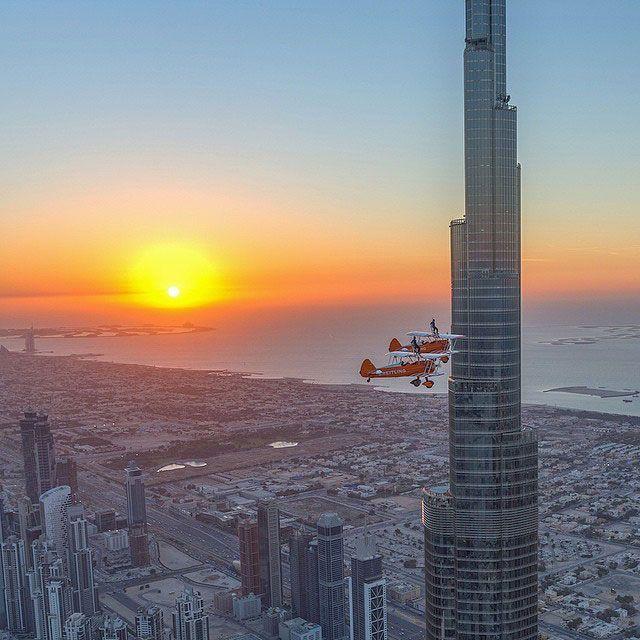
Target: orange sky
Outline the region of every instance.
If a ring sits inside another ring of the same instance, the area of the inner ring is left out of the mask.
[[[66,308],[73,316],[81,309],[140,316],[140,308],[163,307],[152,300],[139,300],[140,286],[130,275],[141,253],[150,247],[176,244],[193,249],[211,264],[213,295],[197,302],[198,306],[254,302],[269,305],[356,303],[419,299],[443,303],[448,298],[449,276],[447,224],[456,211],[442,212],[448,204],[445,200],[425,202],[425,212],[395,212],[394,198],[373,200],[360,193],[358,208],[330,193],[310,193],[294,188],[287,194],[249,190],[238,185],[209,189],[190,183],[148,182],[135,185],[114,183],[83,189],[58,188],[39,193],[14,204],[14,224],[4,230],[0,267],[5,325],[13,316],[63,314]],[[640,292],[638,273],[640,237],[630,229],[583,226],[570,231],[571,215],[564,224],[539,211],[529,219],[530,205],[525,212],[524,239],[524,292],[529,301],[637,296]],[[411,225],[412,215],[431,222]],[[169,286],[173,266],[164,264]]]

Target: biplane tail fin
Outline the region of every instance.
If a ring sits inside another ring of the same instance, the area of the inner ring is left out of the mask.
[[[390,343],[389,346],[389,352],[393,352],[402,350],[402,345],[397,338],[393,338]]]
[[[376,369],[375,365],[369,359],[365,359],[362,363],[360,369],[360,375],[365,378],[368,378]]]

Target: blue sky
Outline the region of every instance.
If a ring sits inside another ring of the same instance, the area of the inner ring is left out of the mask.
[[[197,189],[231,184],[258,198],[292,199],[304,217],[324,211],[334,230],[343,225],[373,229],[367,242],[378,251],[387,232],[410,232],[415,225],[446,252],[447,221],[462,210],[462,64],[464,3],[460,0],[317,2],[163,2],[161,1],[61,2],[4,1],[0,10],[4,126],[0,132],[0,166],[3,176],[4,220],[17,228],[27,223],[72,225],[64,211],[53,211],[42,204],[61,195],[143,179],[174,180]],[[639,2],[635,0],[509,0],[509,90],[520,111],[520,158],[524,168],[525,232],[532,260],[541,260],[575,240],[578,249],[592,250],[599,241],[611,252],[622,243],[640,244],[637,226],[640,160]],[[322,201],[322,207],[304,208],[305,201]]]

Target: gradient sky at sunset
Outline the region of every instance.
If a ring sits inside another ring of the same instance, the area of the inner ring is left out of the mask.
[[[146,288],[174,274],[137,274],[151,253],[164,268],[185,251],[196,257],[174,278],[207,277],[207,305],[339,304],[418,299],[445,305],[448,294],[448,220],[463,213],[462,88],[463,1],[318,2],[72,2],[61,3],[5,2],[0,10],[0,39],[4,83],[0,157],[3,180],[0,264],[0,324],[14,326],[34,316],[41,325],[50,318],[75,320],[90,309],[93,317],[126,318],[155,305]],[[523,165],[524,294],[529,305],[594,301],[638,308],[640,293],[640,40],[640,3],[636,0],[509,0],[509,89],[520,110],[520,159]]]

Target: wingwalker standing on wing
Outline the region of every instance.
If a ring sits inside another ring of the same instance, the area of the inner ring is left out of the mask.
[[[369,358],[364,360],[360,368],[360,375],[369,382],[373,378],[388,378],[409,377],[414,378],[409,382],[416,387],[422,385],[431,389],[434,385],[432,377],[443,375],[440,369],[442,363],[446,363],[453,352],[454,341],[464,336],[453,334],[440,334],[435,324],[435,318],[431,323],[432,332],[418,331],[412,331],[407,334],[411,339],[409,344],[402,345],[397,338],[392,339],[389,346],[388,357],[388,365],[380,367],[376,367]]]

